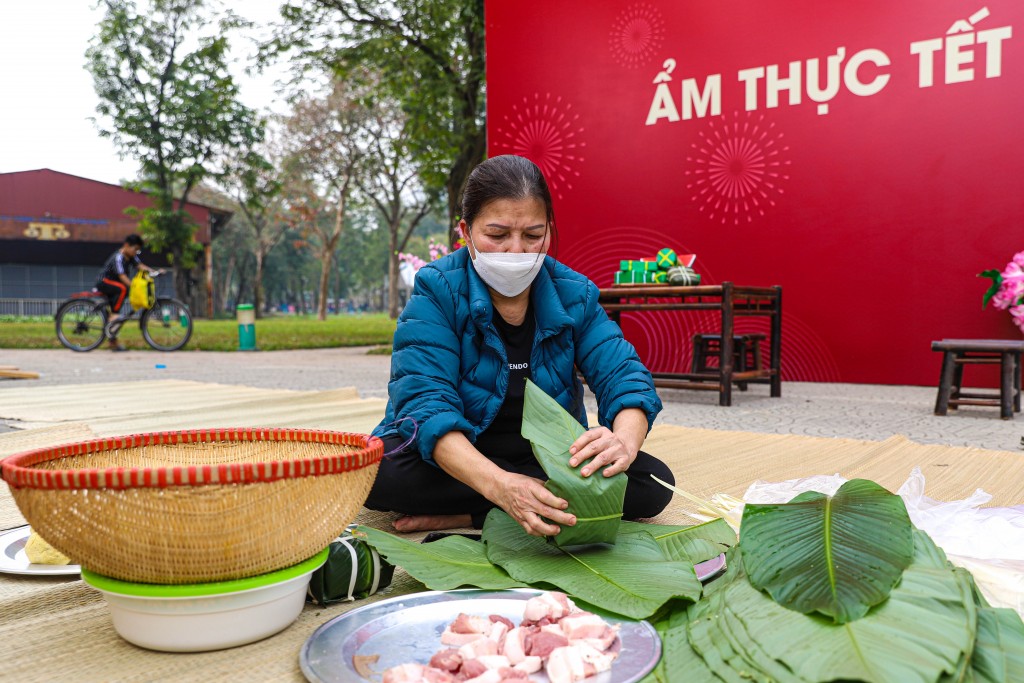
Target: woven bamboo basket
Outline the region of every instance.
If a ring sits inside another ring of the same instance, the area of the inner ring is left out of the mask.
[[[69,558],[96,573],[125,581],[166,584],[210,582],[250,577],[297,564],[321,551],[352,521],[368,495],[382,456],[383,442],[367,435],[308,430],[243,428],[154,433],[96,440],[25,452],[2,460],[2,473],[22,514],[40,535]]]

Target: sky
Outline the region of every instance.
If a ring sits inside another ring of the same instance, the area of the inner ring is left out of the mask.
[[[94,116],[98,99],[94,93],[91,75],[85,70],[85,52],[104,13],[94,8],[95,0],[0,0],[0,173],[46,168],[111,183],[137,177],[138,164],[131,159],[120,159],[112,142],[99,136],[98,129],[89,119]],[[283,99],[275,82],[286,73],[283,65],[270,74],[253,77],[244,75],[244,62],[232,67],[239,84],[241,101],[256,110],[283,112]],[[224,5],[263,28],[276,19],[280,0],[225,0]],[[254,52],[249,42],[238,36],[232,42],[232,55],[242,62]]]

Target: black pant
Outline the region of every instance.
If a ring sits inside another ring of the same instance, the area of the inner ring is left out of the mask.
[[[404,449],[383,458],[376,479],[365,504],[367,508],[380,511],[390,511],[410,515],[432,514],[436,515],[467,514],[472,516],[474,527],[481,529],[485,516],[495,505],[473,489],[452,477],[440,468],[423,460],[413,444]],[[668,466],[642,450],[626,472],[627,480],[623,516],[627,520],[652,517],[661,512],[669,503],[674,492],[652,480],[651,474],[668,483],[675,484],[674,476]],[[516,459],[490,459],[504,470],[546,480],[547,476],[531,452]],[[398,435],[383,437],[385,454],[402,445],[404,439]]]
[[[111,309],[113,313],[118,314],[128,294],[128,287],[121,282],[105,278],[96,284],[96,289],[104,295],[108,300]]]

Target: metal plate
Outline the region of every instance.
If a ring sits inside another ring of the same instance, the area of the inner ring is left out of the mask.
[[[372,668],[378,674],[388,668],[405,663],[427,663],[433,654],[446,647],[440,641],[441,634],[460,612],[484,616],[497,613],[518,624],[521,620],[526,600],[542,593],[531,588],[499,591],[465,590],[421,592],[381,601],[338,616],[319,627],[304,644],[300,652],[300,667],[308,680],[315,683],[349,683],[367,680],[354,669],[353,657],[380,655]],[[661,641],[650,623],[608,618],[609,623],[620,624],[621,653],[610,671],[586,679],[588,683],[632,683],[641,679],[655,667],[661,655]],[[543,671],[531,675],[530,681],[547,683],[548,679]]]
[[[31,531],[29,525],[25,525],[0,533],[0,573],[35,576],[65,576],[78,577],[80,573],[80,566],[76,564],[62,565],[54,565],[36,564],[29,562],[24,549]]]

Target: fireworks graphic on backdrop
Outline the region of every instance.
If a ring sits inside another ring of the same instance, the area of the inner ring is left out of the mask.
[[[784,192],[782,183],[789,179],[788,168],[791,162],[783,157],[790,147],[782,144],[783,134],[775,129],[775,123],[766,123],[762,114],[755,121],[748,111],[744,116],[735,111],[731,119],[719,121],[710,120],[707,131],[699,133],[700,141],[691,144],[691,156],[687,156],[688,168],[685,173],[691,198],[700,204],[699,210],[713,220],[736,225],[743,220],[750,222],[775,204],[775,198]]]
[[[660,11],[646,3],[638,3],[630,6],[619,14],[614,20],[609,36],[609,48],[613,56],[618,63],[631,69],[640,67],[661,48],[665,33],[665,23]]]
[[[581,153],[586,144],[582,139],[584,129],[580,124],[580,115],[574,112],[572,105],[560,96],[536,93],[532,97],[524,96],[521,101],[513,105],[510,113],[503,116],[502,122],[497,128],[495,146],[502,151],[528,158],[538,165],[544,174],[553,195],[561,199],[564,192],[572,189],[574,180],[580,176],[579,167],[585,160]]]

